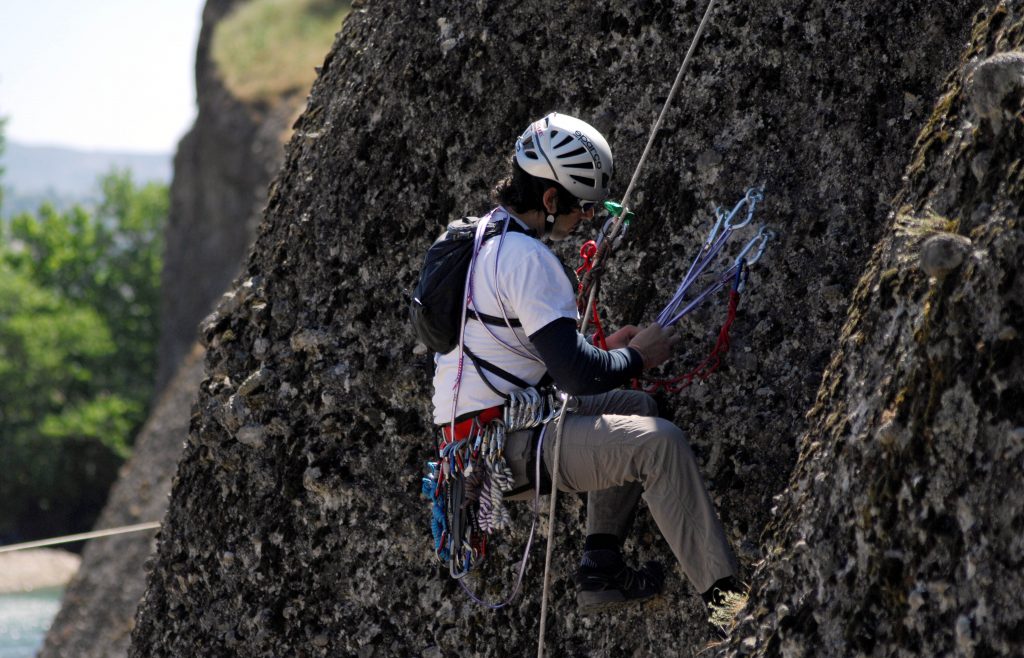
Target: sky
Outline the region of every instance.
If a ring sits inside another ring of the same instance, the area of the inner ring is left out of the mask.
[[[6,139],[26,144],[63,146],[91,150],[173,153],[179,140],[190,127],[195,116],[194,64],[203,0],[0,0],[0,117],[7,117]]]

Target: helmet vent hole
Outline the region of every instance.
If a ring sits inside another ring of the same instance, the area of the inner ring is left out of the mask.
[[[607,189],[609,182],[609,176],[607,173],[603,173],[602,176],[602,187],[606,189]]]
[[[588,161],[586,162],[577,163],[571,164],[567,164],[561,165],[565,168],[580,169],[586,169],[591,170],[595,168],[593,162]]]
[[[587,152],[585,148],[582,146],[572,151],[567,153],[561,154],[557,156],[559,159],[563,159],[577,156],[583,154]]]
[[[553,147],[556,149],[560,149],[573,140],[573,136],[569,135],[562,140]]]
[[[522,144],[523,146],[528,148],[533,146],[533,137],[532,135],[522,140]]]
[[[556,129],[552,129],[551,132],[551,138],[554,139],[559,133],[560,132]]]
[[[583,177],[584,176],[571,175],[572,179],[580,183],[589,187],[594,187],[595,180],[593,178]]]
[[[524,154],[526,157],[532,160],[538,160],[539,158],[535,151],[529,150],[531,151],[525,151]]]

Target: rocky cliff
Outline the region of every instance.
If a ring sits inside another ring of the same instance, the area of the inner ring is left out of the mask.
[[[1024,650],[1024,614],[1020,606],[1024,552],[1021,486],[1024,481],[1024,272],[1024,65],[1024,4],[1008,1],[981,15],[959,67],[948,77],[942,95],[910,158],[905,185],[892,201],[886,229],[855,291],[845,326],[799,443],[799,458],[767,536],[767,561],[757,572],[750,614],[737,633],[738,653],[764,655],[947,655],[970,656],[1021,655]]]
[[[411,287],[422,253],[443,224],[454,215],[487,209],[486,190],[501,173],[513,140],[529,120],[553,109],[590,118],[616,149],[622,189],[704,8],[691,2],[628,2],[502,3],[483,0],[466,4],[370,2],[350,18],[327,60],[273,187],[261,230],[238,286],[203,327],[208,370],[133,639],[131,655],[515,655],[532,650],[537,624],[541,559],[533,557],[520,603],[496,614],[476,608],[430,559],[426,513],[418,478],[430,444],[427,408],[430,366],[405,325],[402,289]],[[699,51],[684,94],[669,116],[635,201],[641,218],[607,281],[603,303],[614,322],[648,321],[681,278],[684,259],[704,237],[714,203],[732,204],[751,183],[765,181],[768,195],[762,214],[782,235],[754,276],[736,325],[727,368],[713,382],[662,401],[672,417],[688,431],[746,570],[764,557],[759,539],[797,461],[797,440],[809,429],[805,417],[847,317],[851,293],[887,220],[910,150],[946,73],[955,66],[980,2],[731,2],[719,9]],[[698,599],[675,572],[661,606],[590,620],[577,616],[569,580],[579,547],[580,500],[563,497],[548,643],[552,655],[688,655],[708,639]],[[688,322],[679,370],[703,357],[723,315],[720,306]],[[489,566],[486,594],[496,597],[511,579],[512,559],[525,540],[528,513],[521,509],[519,527]],[[644,513],[628,550],[642,558],[672,558]],[[803,550],[783,540],[783,552]]]
[[[198,322],[210,311],[237,274],[255,234],[266,198],[267,185],[283,160],[283,144],[294,116],[304,100],[303,93],[287,95],[267,102],[247,102],[239,99],[227,88],[210,54],[215,27],[235,8],[247,0],[207,0],[196,55],[197,118],[191,130],[181,139],[175,157],[162,280],[161,322],[158,354],[157,391],[169,381],[196,338]]]

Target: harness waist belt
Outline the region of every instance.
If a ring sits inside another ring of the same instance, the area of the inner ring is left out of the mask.
[[[496,407],[487,408],[460,422],[455,423],[455,427],[454,440],[460,440],[470,436],[475,423],[483,425],[502,417],[504,408],[503,406],[494,406]],[[450,423],[440,427],[446,439],[452,440],[452,427]]]

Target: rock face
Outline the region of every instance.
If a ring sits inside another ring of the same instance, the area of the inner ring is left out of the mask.
[[[468,4],[369,2],[347,20],[298,125],[240,283],[202,327],[208,369],[133,639],[131,656],[241,655],[406,656],[519,655],[535,646],[542,564],[538,548],[527,572],[523,597],[497,614],[475,607],[430,559],[428,520],[418,481],[432,441],[428,418],[430,358],[419,354],[405,320],[402,288],[411,288],[425,248],[449,218],[487,210],[486,191],[503,173],[515,137],[529,121],[552,109],[583,116],[602,129],[617,153],[619,190],[623,189],[704,8],[688,2],[569,2],[553,13],[549,3],[480,1]],[[980,2],[764,1],[721,6],[705,36],[681,99],[670,113],[634,201],[640,217],[606,280],[603,301],[613,324],[648,321],[667,299],[707,230],[715,202],[731,206],[750,184],[765,181],[768,197],[760,215],[783,235],[756,271],[736,322],[727,367],[709,383],[661,401],[672,418],[687,430],[745,569],[764,557],[758,541],[797,461],[797,440],[846,316],[851,293],[878,238],[887,232],[890,200],[943,76],[955,65]],[[562,496],[548,639],[550,656],[689,655],[709,638],[699,599],[674,571],[662,606],[588,620],[577,615],[570,580],[580,545],[581,501]],[[480,589],[494,599],[508,586],[530,516],[517,509],[519,530],[497,549]],[[698,362],[711,346],[725,307],[713,305],[687,322],[679,371]],[[626,549],[640,559],[672,559],[645,511]]]
[[[94,540],[86,545],[78,573],[66,587],[61,609],[48,632],[40,658],[109,658],[126,655],[136,609],[145,589],[145,563],[154,553],[154,531],[146,531]],[[189,411],[203,374],[202,350],[197,346],[157,402],[135,445],[135,457],[124,466],[97,523],[97,528],[109,528],[161,520],[166,512],[174,469],[189,428]]]
[[[888,227],[854,293],[850,313],[800,443],[800,456],[768,536],[768,558],[756,575],[751,614],[738,631],[737,653],[775,656],[832,655],[1020,655],[1024,649],[1024,620],[1019,593],[1024,585],[1021,489],[1024,475],[1024,271],[1020,266],[1024,243],[1024,5],[1007,2],[981,15],[959,69],[950,75],[931,119],[917,140],[905,186],[894,199]]]
[[[210,311],[236,275],[253,240],[266,197],[267,185],[283,160],[282,142],[303,99],[301,95],[286,96],[270,104],[249,104],[236,99],[224,85],[209,54],[215,26],[243,0],[207,0],[196,56],[196,77],[198,112],[194,125],[179,144],[175,157],[162,280],[161,324],[157,381],[159,391],[175,372],[197,337],[197,324]]]

